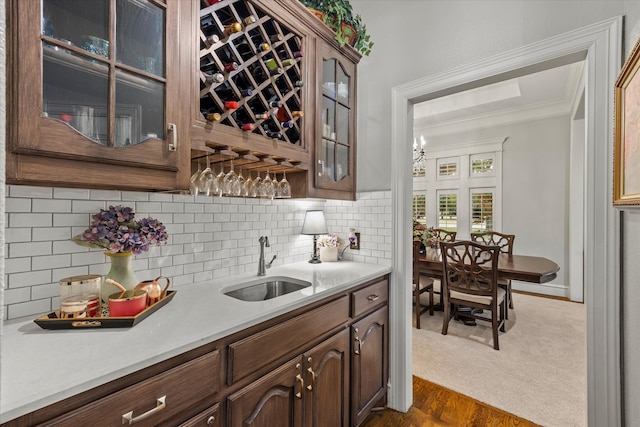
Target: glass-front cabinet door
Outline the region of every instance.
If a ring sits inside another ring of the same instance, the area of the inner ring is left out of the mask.
[[[330,191],[333,190],[350,193],[354,193],[355,167],[355,122],[356,118],[355,99],[355,65],[341,56],[338,52],[327,47],[318,49],[322,56],[321,68],[319,72],[322,80],[320,113],[318,118],[321,123],[316,145],[315,184],[316,188]]]
[[[175,149],[177,139],[175,123],[177,119],[168,99],[177,97],[174,61],[178,61],[176,35],[167,32],[178,27],[174,0],[11,0],[11,17],[16,24],[13,48],[18,55],[12,68],[19,83],[13,96],[17,103],[14,116],[19,123],[10,144],[13,152],[75,160],[87,160],[113,164],[142,166],[176,171],[178,159]]]

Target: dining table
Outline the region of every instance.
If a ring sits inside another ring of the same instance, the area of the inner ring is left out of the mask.
[[[509,254],[500,254],[498,261],[498,277],[504,279],[508,279],[542,284],[549,282],[555,279],[559,270],[558,264],[551,260],[543,257],[526,255]],[[437,256],[430,256],[428,252],[420,256],[420,273],[429,276],[442,279],[443,271],[442,261]]]
[[[498,278],[515,280],[541,284],[549,282],[555,279],[559,270],[558,264],[553,261],[543,257],[526,255],[508,254],[500,254],[498,260]],[[422,274],[439,279],[443,279],[443,267],[442,260],[430,250],[419,257],[420,265],[420,274]],[[472,326],[476,325],[475,319],[471,318],[465,318],[464,312],[472,309],[466,307],[459,307],[460,314],[465,325]],[[442,311],[443,299],[440,292],[440,303],[435,305],[434,309],[438,311]]]

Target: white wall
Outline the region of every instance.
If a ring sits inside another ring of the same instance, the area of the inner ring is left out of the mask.
[[[541,285],[522,282],[514,282],[514,288],[545,294],[568,297],[568,241],[569,175],[570,115],[564,115],[550,118],[480,129],[473,131],[436,137],[430,136],[428,140],[428,147],[443,146],[448,142],[469,143],[497,138],[507,138],[503,145],[502,160],[502,231],[517,235],[515,243],[519,254],[542,256],[552,259],[561,267],[558,278],[550,283]]]
[[[386,189],[390,187],[391,169],[387,167],[390,156],[391,131],[390,126],[392,88],[456,68],[472,64],[492,56],[621,15],[626,16],[623,35],[625,59],[640,35],[640,2],[615,0],[573,1],[569,0],[543,1],[512,0],[508,1],[423,1],[397,0],[392,3],[387,1],[351,0],[355,11],[361,14],[375,45],[370,56],[363,58],[359,66],[358,95],[358,188],[363,189]],[[639,334],[628,333],[620,336],[623,346],[625,388],[622,394],[627,425],[634,425],[638,418],[636,402],[640,401],[640,360],[636,357],[640,342]],[[640,277],[640,265],[637,261],[637,251],[626,252],[623,246],[620,262],[628,269],[621,283],[621,301],[637,301],[640,291],[637,280],[628,279]],[[640,241],[640,228],[633,226],[625,227],[627,219],[623,217],[621,224],[625,242]],[[591,379],[590,385],[610,380],[608,371],[597,371]],[[623,212],[637,214],[637,208],[627,208]],[[590,323],[600,325],[603,319],[590,319]],[[616,402],[609,402],[605,407],[613,408]],[[612,367],[616,361],[606,361]],[[613,286],[612,282],[600,286]],[[617,341],[618,337],[611,337],[611,341]]]
[[[354,10],[361,15],[375,44],[370,55],[362,59],[358,68],[358,188],[364,191],[390,188],[390,169],[387,162],[390,157],[390,140],[391,88],[406,83],[464,65],[471,64],[481,59],[617,16],[627,14],[627,20],[633,25],[640,17],[640,4],[636,1],[585,1],[559,0],[459,1],[437,0],[421,1],[403,0],[385,1],[351,0]]]

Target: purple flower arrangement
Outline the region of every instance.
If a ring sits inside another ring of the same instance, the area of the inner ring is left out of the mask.
[[[137,254],[148,251],[149,247],[166,243],[168,236],[165,226],[159,221],[150,217],[139,220],[134,219],[135,215],[131,207],[120,206],[111,206],[106,210],[102,209],[92,216],[93,220],[89,227],[82,233],[72,238],[74,242],[83,246],[106,249],[110,254],[131,252]]]

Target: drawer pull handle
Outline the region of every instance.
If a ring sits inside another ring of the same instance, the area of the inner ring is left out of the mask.
[[[374,294],[367,297],[368,300],[373,302],[374,301],[375,301],[379,299],[379,295]]]
[[[295,394],[296,397],[300,399],[302,399],[302,392],[304,389],[304,380],[300,374],[299,374],[297,375],[296,376],[296,380],[300,382],[300,391]]]
[[[143,420],[156,413],[160,411],[166,407],[166,395],[157,399],[157,406],[154,408],[142,414],[137,417],[133,417],[133,411],[127,413],[122,415],[122,424],[127,424],[131,425],[138,422]]]
[[[215,416],[210,416],[207,420],[207,425],[213,425],[215,421]]]

